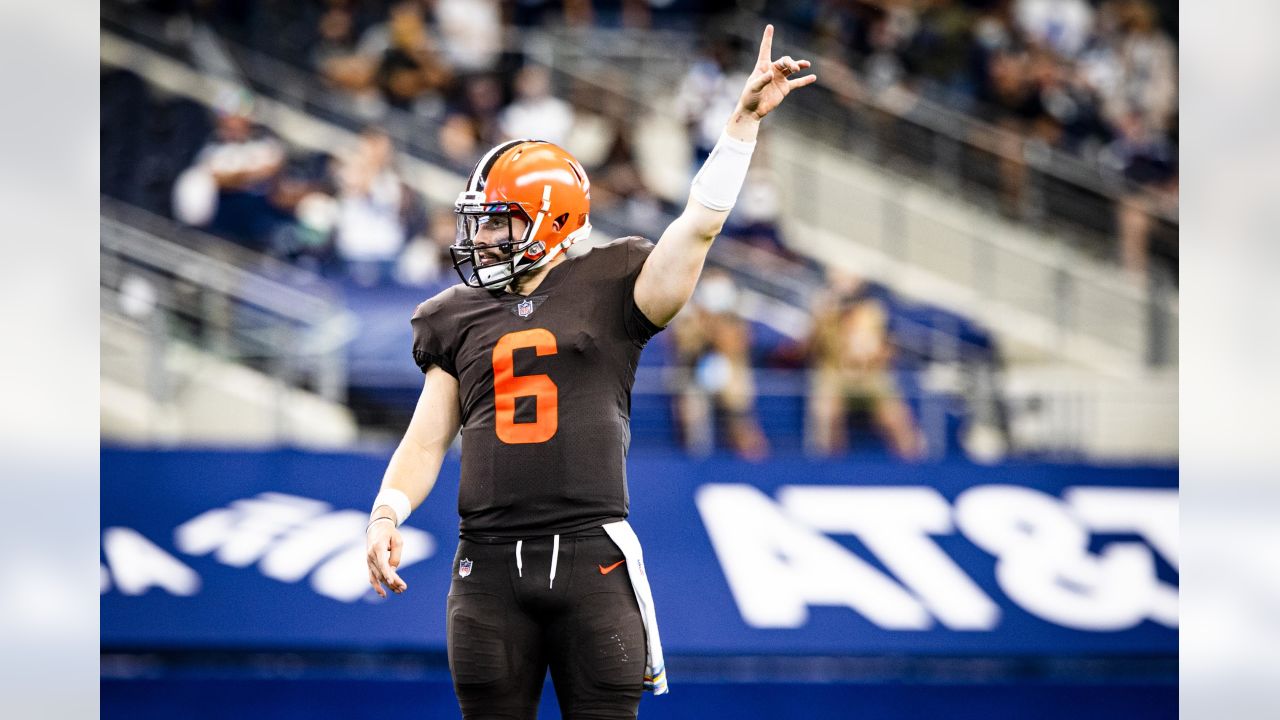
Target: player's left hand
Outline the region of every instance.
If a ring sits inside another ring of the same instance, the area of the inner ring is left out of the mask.
[[[789,77],[811,65],[808,60],[794,60],[789,55],[775,60],[771,60],[771,47],[774,29],[770,23],[764,30],[756,65],[747,82],[739,102],[739,111],[757,119],[762,118],[778,106],[792,90],[809,85],[818,80],[816,75],[793,78]]]

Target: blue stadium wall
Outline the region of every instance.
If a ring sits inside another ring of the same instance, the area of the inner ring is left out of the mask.
[[[1172,718],[1177,713],[1177,474],[1175,468],[1021,464],[986,467],[959,462],[913,466],[877,461],[814,462],[796,457],[755,464],[724,458],[693,460],[671,453],[635,452],[629,460],[632,523],[643,542],[671,675],[671,695],[643,700],[642,715],[653,717],[816,718]],[[456,458],[448,459],[432,498],[407,522],[403,575],[411,590],[384,601],[371,594],[363,568],[363,531],[369,503],[385,467],[386,455],[352,453],[179,451],[163,452],[110,448],[102,451],[102,717],[360,717],[397,711],[420,717],[458,717],[444,660],[444,604],[456,557]],[[558,717],[549,685],[540,717]]]

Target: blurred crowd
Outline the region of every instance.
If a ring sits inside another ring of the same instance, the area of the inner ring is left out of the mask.
[[[1002,206],[1009,215],[1019,215],[1027,192],[1025,155],[1045,146],[1083,158],[1126,180],[1129,190],[1116,212],[1121,262],[1137,276],[1145,275],[1152,212],[1176,214],[1178,185],[1177,156],[1178,121],[1176,20],[1177,2],[1144,0],[831,0],[810,5],[776,2],[776,12],[809,31],[824,68],[824,84],[848,101],[873,95],[890,103],[908,102],[903,97],[921,96],[987,121],[1010,133],[990,140],[1001,156]]]
[[[420,285],[440,275],[440,261],[453,237],[452,213],[429,215],[424,199],[406,184],[395,166],[396,152],[392,139],[375,125],[365,128],[349,146],[337,148],[333,153],[310,153],[291,148],[251,119],[253,102],[245,93],[228,93],[218,108],[209,137],[174,183],[171,202],[173,217],[187,224],[200,227],[250,248],[333,277],[348,279],[367,287],[395,281]]]
[[[1125,145],[1171,143],[1177,134],[1177,49],[1151,0],[862,0],[819,3],[807,21],[818,53],[854,68],[865,92],[878,94],[903,87],[1072,152],[1099,152],[1119,141]],[[1136,151],[1113,148],[1110,153],[1129,155]],[[1145,170],[1134,169],[1135,180]]]
[[[540,137],[569,147],[592,173],[599,207],[616,206],[630,223],[653,221],[662,205],[635,154],[635,101],[606,87],[560,82],[525,55],[519,32],[536,26],[682,26],[710,39],[702,55],[689,58],[690,70],[676,91],[676,104],[689,126],[695,169],[714,143],[738,93],[753,50],[734,34],[721,32],[724,19],[745,9],[732,2],[621,0],[338,0],[230,2],[141,0],[141,5],[203,19],[226,37],[308,73],[339,94],[356,117],[414,139],[415,149],[461,173],[466,171],[483,150],[509,137]],[[789,43],[812,51],[824,74],[820,89],[849,104],[872,98],[899,105],[905,97],[925,97],[1010,132],[973,139],[997,155],[1001,209],[1017,217],[1030,207],[1027,158],[1038,146],[1076,155],[1127,182],[1113,221],[1122,263],[1139,277],[1146,273],[1153,214],[1176,215],[1178,179],[1176,2],[1145,0],[824,0],[802,4],[769,0],[754,10],[782,22]],[[733,218],[757,240],[782,248],[766,227],[748,228],[768,216],[772,190],[766,173],[755,173],[747,188],[763,218]],[[633,79],[618,77],[615,86],[627,87]]]
[[[216,110],[206,140],[173,181],[170,205],[173,217],[272,256],[369,287],[391,282],[422,287],[454,280],[447,250],[456,233],[451,206],[429,207],[424,197],[406,183],[396,161],[397,147],[388,132],[376,125],[366,126],[351,143],[328,152],[313,152],[289,146],[253,120],[253,101],[247,93],[229,92]],[[609,143],[585,162],[593,179],[593,209],[601,208],[622,224],[645,235],[661,229],[659,204],[641,179],[626,132],[612,133]],[[516,74],[517,98],[494,115],[504,129],[494,129],[494,137],[552,137],[564,143],[573,114],[568,104],[548,95],[546,69],[531,65]],[[457,171],[465,172],[485,148],[471,131],[451,139],[457,128],[450,120],[442,127],[442,147],[458,155]]]
[[[776,403],[764,410],[760,377],[776,370],[804,370],[807,386],[772,391],[785,396],[797,391],[805,399],[800,411],[805,451],[816,457],[840,456],[852,451],[881,453],[911,463],[969,447],[963,434],[985,433],[999,447],[1007,446],[1007,432],[996,413],[974,406],[959,408],[958,426],[934,435],[932,448],[921,425],[921,407],[927,395],[917,384],[917,371],[934,362],[944,362],[975,376],[996,371],[999,359],[990,337],[980,328],[969,328],[964,350],[944,355],[928,341],[920,342],[919,332],[930,333],[930,319],[911,312],[907,303],[882,286],[846,272],[828,267],[824,285],[814,294],[801,332],[785,337],[761,338],[770,332],[759,320],[760,312],[747,289],[726,272],[709,267],[689,304],[672,323],[668,340],[679,389],[672,404],[676,425],[684,449],[698,456],[724,449],[752,462],[766,459],[773,449],[764,415],[789,409]],[[780,373],[769,382],[784,385],[794,374]]]
[[[511,42],[512,30],[549,21],[588,26],[610,11],[611,22],[644,27],[657,24],[657,2],[448,0],[325,0],[263,3],[179,3],[182,12],[203,13],[229,36],[301,68],[341,96],[365,126],[348,141],[319,152],[291,146],[258,122],[251,93],[227,91],[212,112],[175,99],[136,100],[138,78],[103,77],[104,190],[265,253],[364,288],[392,284],[429,288],[455,282],[446,249],[456,235],[451,207],[429,202],[408,182],[396,158],[405,150],[464,173],[485,149],[508,137],[539,137],[563,144],[580,157],[592,177],[593,210],[623,229],[654,237],[672,210],[652,188],[637,152],[634,97],[560,81]],[[1164,6],[1145,0],[827,0],[810,4],[764,2],[764,11],[804,34],[824,67],[824,87],[847,100],[907,93],[931,99],[1010,131],[1007,136],[1096,160],[1130,180],[1134,188],[1117,217],[1126,266],[1141,271],[1150,208],[1177,201],[1177,50]],[[779,273],[798,272],[823,279],[804,310],[805,327],[779,336],[754,318],[747,289],[733,273],[709,268],[692,303],[661,342],[680,378],[672,415],[682,443],[693,453],[727,449],[747,459],[766,458],[776,444],[761,413],[762,372],[808,368],[803,421],[809,451],[837,455],[869,441],[902,460],[918,460],[933,453],[921,428],[920,390],[907,380],[929,356],[904,335],[904,304],[885,289],[793,255],[781,235],[777,189],[766,163],[756,163],[724,235],[773,259]],[[729,35],[709,43],[673,92],[691,141],[690,175],[710,151],[741,87],[753,49]],[[109,140],[137,144],[139,104],[164,152],[110,158]],[[1018,204],[1025,167],[1014,158],[1001,167],[1008,204]],[[428,119],[408,148],[402,119]],[[981,364],[998,363],[988,337],[979,337]],[[137,159],[137,178],[107,177]],[[704,20],[734,5],[704,7]]]
[[[372,125],[331,153],[306,151],[291,146],[254,121],[254,100],[246,92],[225,92],[212,113],[172,99],[147,98],[136,76],[114,71],[103,77],[109,103],[104,109],[104,147],[119,160],[104,164],[104,174],[118,162],[146,166],[148,153],[122,154],[125,118],[140,114],[154,118],[171,132],[192,122],[200,130],[182,132],[166,146],[171,163],[154,171],[174,178],[166,196],[147,173],[133,173],[133,183],[104,175],[103,190],[255,250],[312,269],[341,282],[372,289],[393,284],[421,287],[423,292],[456,282],[446,250],[456,235],[451,207],[429,207],[397,170],[395,145],[385,132]],[[661,338],[662,363],[679,371],[672,409],[673,424],[684,447],[694,454],[727,451],[753,461],[768,457],[772,444],[759,419],[756,373],[773,369],[812,369],[804,420],[814,453],[831,456],[871,445],[905,460],[920,460],[926,452],[923,436],[897,379],[902,368],[892,325],[894,301],[885,289],[796,258],[782,246],[769,197],[772,192],[766,172],[745,190],[755,195],[755,212],[737,213],[732,231],[716,250],[736,254],[751,253],[751,263],[761,272],[828,279],[826,288],[815,294],[800,339],[772,332],[732,273],[709,267],[692,302]],[[622,174],[625,164],[601,167],[592,186],[639,182],[634,178],[606,179],[610,172]]]
[[[421,200],[396,173],[391,139],[374,127],[364,130],[353,146],[321,160],[316,173],[289,172],[284,145],[246,118],[247,105],[232,104],[217,116],[213,135],[175,184],[174,209],[179,218],[273,254],[361,285],[454,283],[446,249],[456,234],[453,215],[446,207],[428,215]],[[750,460],[766,459],[771,445],[757,417],[755,374],[760,367],[811,368],[813,381],[808,391],[807,422],[812,431],[811,450],[820,455],[838,455],[850,449],[850,433],[863,433],[895,457],[918,461],[926,454],[923,437],[897,385],[892,364],[895,352],[885,290],[833,271],[829,288],[815,296],[809,336],[799,342],[776,341],[761,346],[753,340],[761,324],[748,319],[740,289],[729,272],[711,267],[700,283],[695,299],[672,326],[668,362],[682,371],[672,411],[684,447],[698,455],[724,449]],[[758,221],[741,226],[745,239],[777,238],[776,225]],[[778,253],[779,267],[791,261],[778,244],[763,241],[752,244]]]

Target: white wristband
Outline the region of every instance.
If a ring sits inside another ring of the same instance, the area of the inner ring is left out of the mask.
[[[744,182],[756,143],[739,140],[722,133],[711,153],[693,180],[690,194],[697,202],[712,210],[727,211],[732,209]]]
[[[411,510],[411,502],[405,493],[397,489],[389,488],[380,491],[375,499],[370,516],[372,520],[378,508],[385,505],[392,509],[396,526],[400,525],[409,517]]]

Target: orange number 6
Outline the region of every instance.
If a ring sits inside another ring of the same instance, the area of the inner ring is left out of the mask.
[[[554,436],[558,427],[558,388],[547,374],[516,376],[513,369],[514,350],[532,347],[538,356],[557,354],[557,344],[554,335],[546,329],[536,328],[506,334],[497,341],[492,354],[496,415],[495,430],[499,439],[508,444],[527,444],[544,442]],[[536,397],[536,422],[515,423],[516,397]]]

